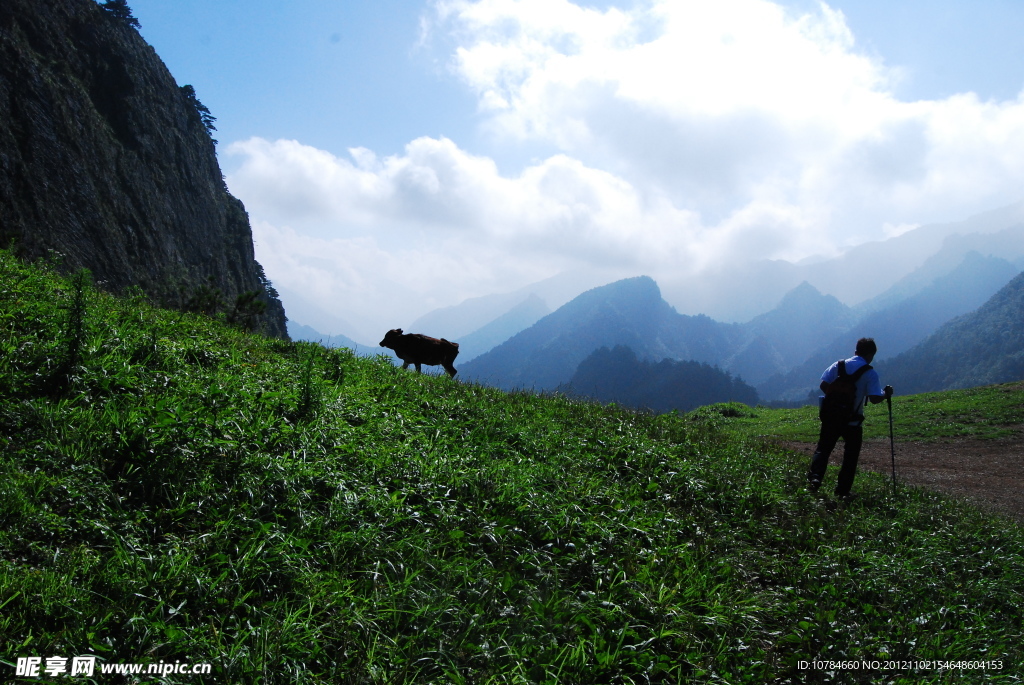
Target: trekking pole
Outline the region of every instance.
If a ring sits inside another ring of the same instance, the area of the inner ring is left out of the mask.
[[[895,453],[894,441],[893,420],[891,395],[886,398],[888,407],[891,451],[892,467],[892,477],[893,493],[895,498],[896,486],[896,476]]]

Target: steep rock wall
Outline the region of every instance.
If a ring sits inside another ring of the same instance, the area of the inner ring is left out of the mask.
[[[67,268],[87,268],[112,292],[137,284],[152,297],[169,304],[205,285],[220,289],[230,304],[242,292],[261,290],[266,278],[254,256],[251,229],[242,203],[228,193],[216,158],[214,145],[196,109],[155,52],[134,29],[90,0],[1,0],[0,5],[0,244],[27,258],[38,258],[53,250],[64,254]],[[260,295],[268,306],[260,325],[268,335],[287,337],[283,306],[272,293]]]

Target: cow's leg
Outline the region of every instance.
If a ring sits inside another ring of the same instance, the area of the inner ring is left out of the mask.
[[[421,369],[421,365],[418,361],[417,363],[416,361],[415,366],[418,373],[422,373]]]
[[[410,363],[409,361],[404,361],[402,368],[402,369],[406,369],[409,367]]]
[[[454,367],[451,362],[444,362],[443,367],[450,377],[454,377],[457,373],[457,371]]]

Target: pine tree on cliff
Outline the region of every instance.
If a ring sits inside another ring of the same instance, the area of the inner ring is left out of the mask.
[[[196,110],[208,135],[210,136],[214,143],[218,142],[212,138],[212,132],[217,129],[213,124],[216,119],[209,110],[198,98],[193,85],[185,84],[181,89],[186,98]]]
[[[129,26],[140,30],[141,26],[137,18],[133,16],[132,11],[126,0],[105,0],[101,7],[108,12],[114,17]]]

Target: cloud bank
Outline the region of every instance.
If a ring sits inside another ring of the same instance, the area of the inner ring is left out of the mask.
[[[425,15],[425,43],[445,52],[451,73],[476,94],[482,125],[490,140],[549,148],[549,155],[503,175],[494,159],[462,149],[453,139],[424,137],[410,142],[402,154],[383,158],[357,147],[341,157],[294,141],[250,139],[227,148],[241,163],[228,180],[257,223],[258,255],[274,277],[291,286],[316,279],[305,291],[336,301],[378,327],[386,310],[397,326],[432,308],[489,292],[505,291],[585,263],[619,275],[680,273],[758,258],[798,259],[889,235],[917,223],[954,219],[1020,199],[1024,168],[1024,99],[982,102],[972,92],[934,101],[901,102],[891,94],[900,71],[860,51],[841,14],[822,3],[814,13],[796,14],[768,0],[655,0],[601,11],[564,0],[440,0]]]

